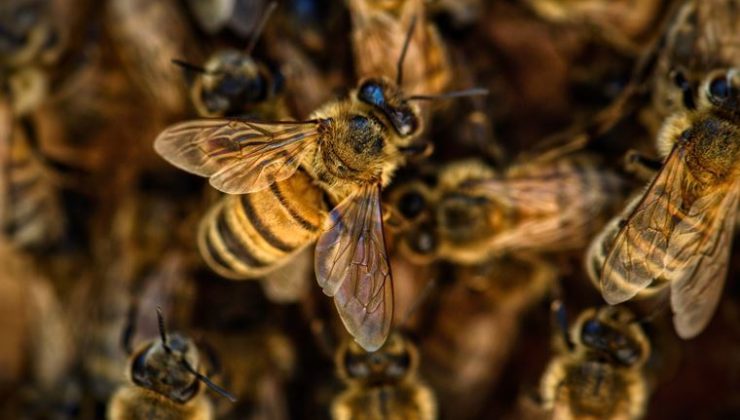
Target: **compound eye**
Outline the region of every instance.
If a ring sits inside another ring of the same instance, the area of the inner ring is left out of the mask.
[[[708,87],[708,93],[712,99],[721,100],[719,101],[729,98],[731,88],[728,79],[725,77],[718,77],[711,80],[711,81]]]
[[[403,194],[400,199],[398,206],[399,210],[403,216],[410,220],[416,218],[424,209],[426,205],[426,202],[423,196],[417,191],[410,191]]]
[[[380,85],[374,82],[370,81],[363,84],[360,89],[358,95],[360,100],[366,103],[373,105],[380,106],[385,103],[385,98],[384,93]]]
[[[589,320],[584,324],[581,332],[582,340],[585,343],[591,345],[595,344],[596,338],[602,335],[604,331],[602,325],[598,321],[594,320]]]

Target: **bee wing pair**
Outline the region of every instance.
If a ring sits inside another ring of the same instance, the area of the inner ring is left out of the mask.
[[[716,309],[727,272],[730,245],[734,228],[734,218],[739,196],[739,185],[735,184],[725,188],[715,188],[699,194],[684,161],[685,147],[678,143],[668,156],[662,168],[627,219],[617,235],[605,262],[600,281],[603,296],[608,303],[615,304],[629,300],[655,280],[662,279],[671,283],[671,304],[674,314],[674,325],[680,337],[689,338],[696,336],[706,327]]]
[[[336,307],[347,329],[365,349],[373,351],[382,345],[390,329],[393,305],[391,275],[383,237],[380,186],[376,184],[365,184],[330,211],[325,232],[319,237],[316,248],[315,267],[318,282],[326,295],[334,297]],[[289,178],[298,169],[304,152],[319,139],[323,123],[319,120],[303,122],[279,122],[271,123],[240,120],[213,119],[189,121],[173,125],[160,134],[154,144],[155,150],[172,164],[186,171],[209,178],[212,186],[221,191],[231,194],[244,194],[265,189],[273,183]]]

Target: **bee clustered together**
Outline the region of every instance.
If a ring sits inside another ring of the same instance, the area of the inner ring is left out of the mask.
[[[488,419],[546,419],[732,418],[740,416],[740,253],[733,249],[740,194],[740,0],[280,0],[4,0],[0,6],[0,314],[0,418],[217,419]]]

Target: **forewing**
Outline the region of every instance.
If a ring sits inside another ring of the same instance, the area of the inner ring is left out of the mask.
[[[708,237],[703,248],[699,254],[699,260],[694,271],[688,275],[672,283],[671,290],[671,304],[674,315],[673,321],[676,331],[681,338],[688,339],[698,335],[707,326],[715,311],[721,296],[728,269],[730,251],[735,224],[735,218],[740,186],[734,185],[732,190],[723,195],[723,199],[717,210],[717,217],[714,227],[707,233]]]
[[[384,241],[379,185],[365,185],[356,193],[346,199],[330,212],[327,228],[318,240],[316,248],[315,267],[318,282],[325,294],[333,297],[340,316],[347,330],[365,350],[374,351],[381,347],[387,338],[392,320],[393,306],[393,291],[391,274]]]
[[[239,120],[211,119],[187,121],[173,125],[164,130],[155,140],[154,147],[159,154],[176,167],[200,176],[209,177],[211,185],[224,192],[232,194],[243,194],[257,191],[267,188],[271,183],[283,180],[291,176],[299,166],[302,154],[312,142],[318,139],[321,121],[264,123]]]
[[[680,209],[692,206],[683,201],[689,196],[686,191],[688,173],[683,160],[684,149],[677,145],[667,158],[665,163],[640,200],[629,215],[615,238],[603,267],[600,282],[603,297],[610,304],[616,304],[630,299],[656,279],[670,280],[690,267],[695,258],[692,253],[698,245],[698,235],[685,235],[680,238],[671,238],[674,228],[680,221]],[[706,218],[706,215],[697,215],[697,223]],[[681,241],[681,246],[676,242],[668,249],[672,241]],[[683,259],[677,258],[679,251]]]

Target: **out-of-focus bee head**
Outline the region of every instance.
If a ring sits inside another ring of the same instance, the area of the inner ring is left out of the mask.
[[[248,54],[235,50],[230,49],[217,52],[206,62],[203,73],[197,75],[194,81],[192,93],[193,101],[201,114],[209,116],[220,116],[237,114],[250,104],[255,104],[266,100],[278,94],[282,89],[282,77],[276,72],[272,71],[265,65],[256,61]]]
[[[439,186],[440,196],[436,207],[436,221],[441,236],[453,246],[468,246],[489,236],[499,228],[498,221],[502,219],[501,209],[493,204],[488,198],[468,190],[467,185],[477,181],[488,179],[494,176],[494,172],[485,164],[477,160],[467,160],[447,165],[439,174]]]
[[[422,181],[416,180],[401,185],[391,192],[389,199],[394,210],[403,220],[399,235],[399,247],[405,256],[416,263],[423,264],[430,262],[435,258],[438,244],[437,233],[432,211],[435,200],[432,189]]]
[[[415,370],[418,364],[418,353],[415,347],[398,332],[392,334],[381,348],[374,352],[367,352],[355,342],[348,340],[342,345],[337,354],[336,359],[339,374],[345,381],[366,386],[379,386],[398,383],[408,378]]]
[[[39,52],[53,44],[55,34],[50,21],[51,1],[45,0],[10,0],[0,2],[0,64],[20,65],[36,57]]]
[[[196,347],[192,341],[176,334],[169,336],[166,344],[161,341],[156,341],[147,345],[134,355],[131,365],[130,374],[134,384],[161,394],[178,403],[185,403],[197,395],[201,389],[201,382],[185,365],[184,361],[197,370],[198,355]]]
[[[385,117],[392,126],[397,135],[402,139],[411,137],[421,131],[421,121],[419,117],[419,109],[414,105],[409,103],[398,86],[386,78],[381,77],[379,78],[369,78],[361,81],[356,93],[357,100],[368,105]],[[407,145],[398,145],[402,147]]]
[[[613,363],[627,367],[638,366],[644,363],[649,356],[650,345],[648,340],[641,328],[635,321],[634,315],[625,308],[617,306],[607,306],[599,309],[590,309],[583,312],[571,331],[571,337],[577,348],[579,347],[588,352],[593,352]]]

